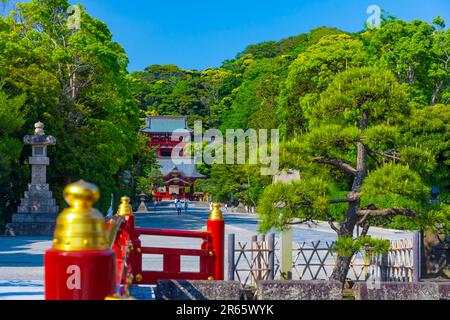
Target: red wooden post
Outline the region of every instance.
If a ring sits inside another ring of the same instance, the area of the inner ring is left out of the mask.
[[[179,255],[167,255],[169,254],[163,256],[163,268],[164,272],[173,273],[180,273],[181,269],[181,256]]]
[[[140,234],[136,231],[135,224],[134,215],[128,224],[131,240],[132,238],[133,248],[132,258],[130,262],[133,275],[133,279],[135,284],[140,284],[143,280],[142,257],[143,256],[142,251],[142,244],[139,238]]]
[[[121,204],[118,210],[118,215],[124,217],[126,221],[126,229],[130,238],[132,245],[129,256],[127,261],[131,268],[131,272],[133,276],[132,282],[138,284],[142,281],[142,251],[141,242],[139,239],[139,235],[136,231],[135,224],[135,217],[133,213],[132,208],[130,204],[131,199],[128,197],[123,197],[121,200]]]
[[[136,231],[135,222],[135,217],[132,211],[132,208],[130,204],[130,198],[124,197],[122,199],[122,203],[119,209],[118,215],[125,217],[126,221],[126,227],[130,237],[132,244],[132,249],[130,253],[129,261],[128,261],[131,266],[131,271],[133,275],[133,283],[137,284],[141,283],[143,279],[142,260],[142,247],[141,242],[139,238],[140,234]]]
[[[211,233],[212,239],[212,246],[215,254],[214,265],[214,273],[215,275],[213,280],[224,280],[224,266],[225,234],[225,226],[222,213],[220,210],[220,205],[215,204],[213,210],[207,223],[207,230]]]
[[[133,279],[135,279],[137,275],[142,273],[141,263],[140,262],[142,258],[141,251],[141,247],[139,238],[136,234],[134,223],[134,215],[127,221],[126,227],[130,237],[131,243],[132,241],[132,246],[130,254],[128,261],[131,267],[131,271],[133,275]]]
[[[109,246],[107,239],[104,219],[98,211],[92,208],[99,197],[98,188],[94,185],[81,181],[67,187],[64,191],[64,197],[70,207],[62,212],[57,221],[53,248],[45,253],[44,265],[45,271],[45,295],[47,300],[102,300],[115,293],[116,285],[116,254]]]
[[[134,281],[135,284],[139,284],[141,283],[143,279],[142,260],[142,245],[138,235],[134,234],[132,238],[133,240],[133,250],[134,250],[132,262],[132,270]]]
[[[200,272],[203,273],[213,273],[214,271],[214,263],[212,263],[211,256],[201,256],[200,259]],[[207,250],[211,252],[213,252],[211,237],[207,238],[209,239],[204,239],[204,240],[201,246],[201,250]]]

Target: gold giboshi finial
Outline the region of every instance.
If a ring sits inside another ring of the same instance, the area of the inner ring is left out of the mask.
[[[223,215],[221,210],[219,209],[221,208],[220,204],[214,204],[213,206],[213,210],[211,211],[210,218],[211,221],[222,221],[223,219]]]
[[[70,206],[62,212],[58,218],[55,232],[53,249],[64,251],[86,251],[107,250],[109,247],[106,239],[105,220],[98,210],[94,209],[93,206],[99,199],[99,191],[96,185],[81,180],[66,187],[64,191],[64,198]]]
[[[128,197],[126,196],[121,198],[121,203],[119,206],[118,210],[118,214],[119,216],[127,218],[128,217],[133,216],[132,206],[130,204],[131,199]]]

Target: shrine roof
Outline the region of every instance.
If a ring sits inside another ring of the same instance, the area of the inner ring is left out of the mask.
[[[146,133],[171,133],[175,132],[186,133],[191,133],[192,131],[187,128],[187,117],[173,116],[148,116],[146,122],[146,127],[140,131]]]
[[[191,163],[175,164],[171,158],[163,159],[161,158],[157,160],[160,167],[161,172],[165,177],[171,174],[175,173],[179,173],[183,177],[188,178],[201,179],[206,177],[198,172],[197,166],[192,158]]]

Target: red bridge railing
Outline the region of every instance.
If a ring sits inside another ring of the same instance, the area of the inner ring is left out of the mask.
[[[157,247],[142,247],[140,242],[138,242],[138,251],[140,255],[159,255],[163,257],[163,271],[142,271],[142,264],[138,264],[143,259],[137,259],[137,263],[134,267],[137,273],[143,276],[137,278],[138,283],[147,284],[156,284],[157,281],[163,279],[196,280],[223,280],[223,272],[216,273],[216,264],[223,264],[223,259],[221,259],[222,251],[215,251],[214,246],[215,242],[220,241],[221,235],[213,233],[213,229],[206,232],[191,231],[150,229],[136,228],[135,233],[138,237],[145,236],[160,236],[172,238],[194,238],[203,240],[200,249],[163,248]],[[181,272],[181,258],[182,256],[199,257],[199,272]]]
[[[125,218],[117,215],[106,224],[106,231],[109,236],[109,243],[111,244],[116,256],[116,270],[115,277],[116,289],[115,296],[120,297],[124,297],[128,295],[128,286],[133,283],[132,268],[130,262],[132,258],[132,251],[133,247],[131,237],[127,229],[127,222]]]
[[[81,181],[65,188],[64,196],[70,207],[62,212],[58,219],[53,248],[45,253],[45,291],[47,300],[96,300],[125,298],[129,296],[128,287],[133,284],[154,285],[159,280],[224,280],[224,223],[219,205],[215,205],[207,224],[206,231],[167,230],[139,228],[135,227],[135,218],[127,197],[123,198],[117,215],[105,223],[98,211],[92,208],[99,196],[97,186]],[[193,238],[203,240],[200,249],[194,249],[147,247],[142,246],[142,236],[155,236],[173,238]],[[143,270],[142,263],[143,255],[162,255],[163,263],[163,271]],[[181,272],[182,257],[199,257],[199,272]]]

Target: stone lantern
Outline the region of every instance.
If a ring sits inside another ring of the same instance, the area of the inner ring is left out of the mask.
[[[148,211],[147,207],[145,203],[147,197],[146,194],[143,193],[139,195],[139,197],[141,202],[139,207],[137,211],[139,213],[148,213]]]
[[[47,147],[56,145],[56,139],[51,136],[46,136],[43,123],[39,122],[35,124],[35,132],[33,136],[24,136],[24,144],[32,146],[32,155],[29,159],[32,173],[31,182],[28,186],[28,191],[26,191],[19,207],[17,214],[13,215],[13,223],[7,226],[6,234],[14,236],[52,236],[54,231],[59,209],[56,205],[56,201],[54,198],[46,179],[46,174],[50,161],[47,155]]]

